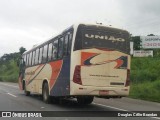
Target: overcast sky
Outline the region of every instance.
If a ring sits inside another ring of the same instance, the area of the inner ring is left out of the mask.
[[[158,35],[160,35],[160,0],[0,0],[0,56],[6,53],[18,52],[20,47],[23,46],[28,50],[34,45],[42,42],[50,38],[61,31],[70,26],[74,23],[79,22],[83,22],[92,23],[101,22],[105,25],[112,25],[112,26],[128,30],[132,35],[147,35],[151,33]]]

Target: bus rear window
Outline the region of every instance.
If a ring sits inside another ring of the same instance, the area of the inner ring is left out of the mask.
[[[86,26],[84,27],[79,27],[79,29],[77,31],[75,43],[74,50],[86,49],[95,48],[100,48],[104,49],[115,50],[123,52],[129,54],[129,48],[130,50],[129,43],[129,33],[126,31],[122,31],[124,30],[117,29],[106,27],[100,28],[102,27],[92,27]]]
[[[125,52],[128,50],[129,45],[126,43],[129,43],[128,38],[129,36],[127,34],[117,33],[113,33],[102,31],[85,30],[83,33],[82,44],[82,48],[103,48],[115,50],[119,50]]]

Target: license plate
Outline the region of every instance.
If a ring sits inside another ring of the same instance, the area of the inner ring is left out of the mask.
[[[109,93],[109,91],[107,90],[100,90],[99,93],[99,95],[108,95]]]

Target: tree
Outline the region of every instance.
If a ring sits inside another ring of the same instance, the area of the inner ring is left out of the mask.
[[[140,36],[134,36],[133,35],[132,40],[134,44],[133,48],[134,46],[134,50],[140,50],[141,46],[140,42],[141,44]]]
[[[26,48],[22,47],[21,48],[20,46],[19,51],[21,55],[26,51]]]
[[[146,35],[149,36],[156,36],[153,34],[148,34],[150,35]]]

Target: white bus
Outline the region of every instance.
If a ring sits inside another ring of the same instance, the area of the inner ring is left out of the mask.
[[[42,95],[44,102],[48,103],[52,100],[57,101],[63,98],[76,98],[79,104],[88,104],[92,103],[94,96],[104,97],[109,98],[118,98],[129,95],[130,69],[130,42],[129,40],[130,36],[127,31],[115,28],[100,25],[80,24],[76,24],[63,31],[63,32],[51,39],[35,47],[30,50],[25,52],[22,56],[20,67],[19,80],[19,85],[21,90],[24,90],[26,95],[34,94],[38,94]]]

